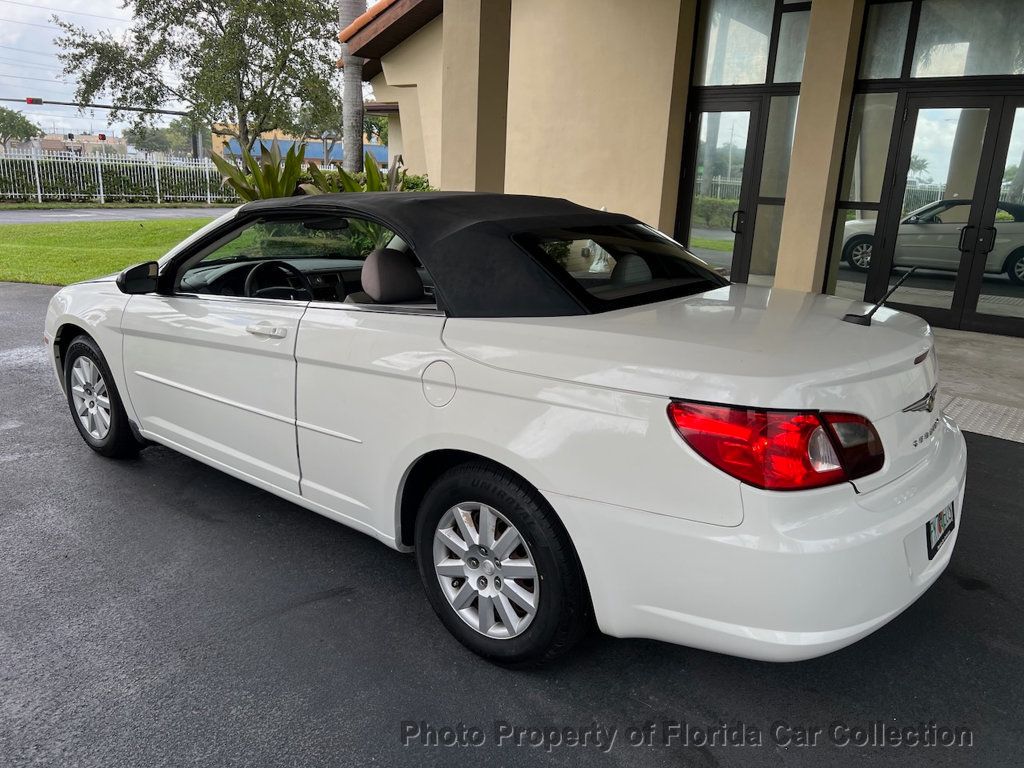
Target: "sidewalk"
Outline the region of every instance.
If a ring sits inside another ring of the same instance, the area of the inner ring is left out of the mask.
[[[1019,338],[935,328],[934,333],[939,361],[940,403],[943,409],[957,421],[963,430],[1024,443],[1024,338]]]

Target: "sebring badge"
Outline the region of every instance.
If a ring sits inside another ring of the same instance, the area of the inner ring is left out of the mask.
[[[931,413],[934,410],[938,386],[937,384],[925,395],[901,410],[904,412],[918,412],[923,411]]]

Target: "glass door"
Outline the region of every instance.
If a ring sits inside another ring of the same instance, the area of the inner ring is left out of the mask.
[[[896,159],[895,182],[875,254],[871,254],[868,296],[876,298],[884,294],[886,287],[916,267],[915,274],[896,291],[889,302],[920,315],[937,325],[958,327],[968,299],[968,288],[980,237],[985,238],[984,203],[999,124],[1000,100],[982,97],[939,98],[911,96],[908,100],[904,124]]]
[[[964,329],[1024,335],[1024,98],[1007,96],[1003,101],[992,167],[989,177],[975,252],[971,266],[965,306],[960,325]]]
[[[726,276],[736,277],[737,267],[742,265],[749,250],[749,223],[754,203],[750,193],[752,164],[748,149],[753,130],[757,125],[758,102],[729,101],[691,113],[690,120],[697,127],[690,135],[689,156],[694,159],[685,166],[691,169],[688,187],[684,189],[689,205],[680,207],[680,212],[687,211],[689,216],[677,223],[677,236],[697,255]]]

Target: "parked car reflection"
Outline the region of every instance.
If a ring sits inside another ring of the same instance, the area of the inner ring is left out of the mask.
[[[900,222],[894,256],[894,267],[918,267],[956,272],[960,266],[961,254],[959,246],[961,231],[966,224],[971,211],[971,200],[952,199],[938,201],[912,211]],[[985,273],[990,274],[1006,274],[1013,283],[1024,286],[1024,205],[1001,201],[997,204],[995,245],[986,257]],[[855,270],[865,273],[869,270],[873,256],[876,221],[869,219],[855,219],[845,222],[842,256],[845,263]]]

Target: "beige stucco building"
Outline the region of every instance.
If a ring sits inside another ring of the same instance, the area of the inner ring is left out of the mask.
[[[920,267],[893,300],[941,325],[1024,335],[1024,161],[1024,11],[1015,0],[417,0],[381,0],[341,33],[353,54],[365,57],[364,71],[381,110],[398,105],[390,114],[391,153],[441,188],[552,195],[633,215],[677,237],[733,279],[875,300],[911,266]]]

